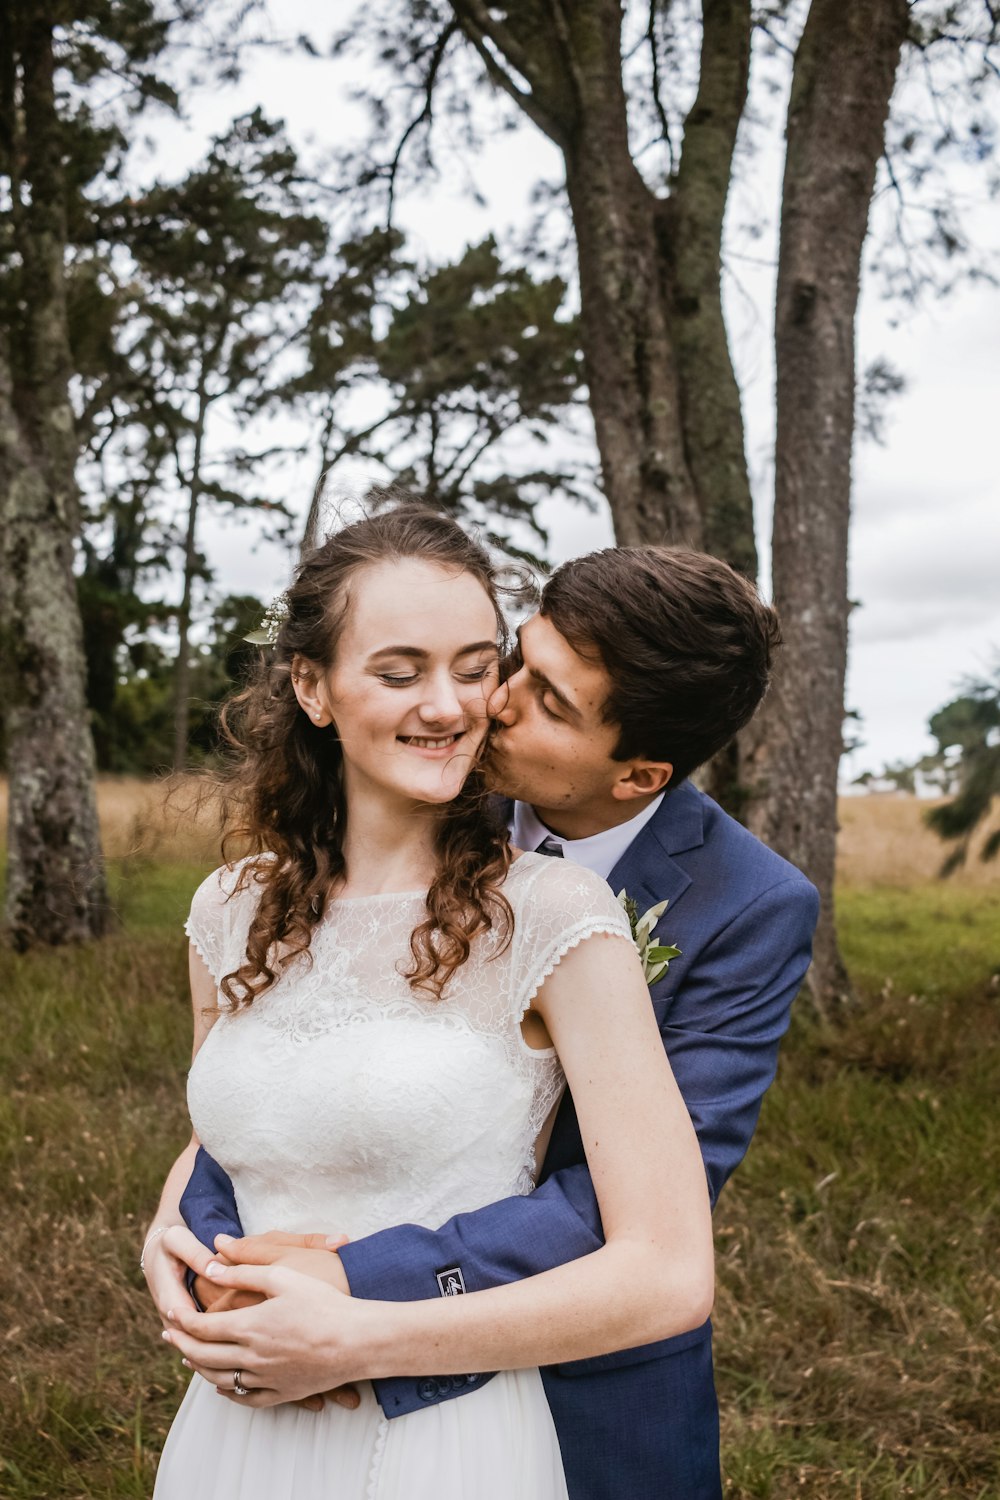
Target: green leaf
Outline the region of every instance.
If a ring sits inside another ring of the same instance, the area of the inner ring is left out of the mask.
[[[640,920],[640,926],[648,924],[650,931],[654,928],[669,904],[668,899],[663,901],[649,908]]]
[[[633,932],[641,951],[649,942],[652,932],[669,903],[666,899],[648,909],[639,921]]]
[[[665,966],[671,960],[681,956],[681,950],[673,946],[667,945],[655,945],[648,948],[645,955],[646,962],[658,963],[663,962]]]
[[[628,897],[624,887],[618,894],[617,899],[628,917],[633,940],[638,937],[636,932],[638,916],[637,904],[632,898]]]

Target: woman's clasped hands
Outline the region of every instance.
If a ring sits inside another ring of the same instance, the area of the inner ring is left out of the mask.
[[[195,1274],[194,1291],[203,1311],[199,1311],[186,1292],[162,1312],[165,1339],[182,1354],[184,1364],[215,1385],[219,1394],[245,1405],[270,1406],[290,1401],[314,1411],[321,1410],[327,1398],[350,1410],[359,1406],[359,1395],[352,1384],[331,1385],[331,1372],[337,1370],[337,1330],[343,1328],[351,1290],[336,1251],[348,1237],[272,1231],[239,1239],[219,1234],[214,1257],[199,1244],[195,1254],[186,1240],[182,1251]]]

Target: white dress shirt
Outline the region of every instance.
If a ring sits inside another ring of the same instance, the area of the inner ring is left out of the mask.
[[[660,806],[665,793],[661,793],[643,810],[627,821],[582,839],[567,839],[555,833],[543,824],[529,804],[515,802],[510,828],[512,845],[523,851],[535,851],[545,839],[560,846],[564,857],[589,869],[607,880],[616,864]]]

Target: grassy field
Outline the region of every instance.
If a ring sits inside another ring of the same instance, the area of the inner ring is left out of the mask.
[[[798,1013],[749,1158],[724,1193],[716,1218],[719,1270],[716,1359],[723,1413],[726,1497],[867,1499],[1000,1497],[997,1233],[1000,1189],[1000,869],[972,869],[953,884],[931,882],[940,847],[922,830],[914,804],[890,798],[846,803],[840,906],[845,949],[863,1004],[848,1026],[826,1031]],[[6,960],[0,1083],[0,1200],[4,1205],[4,1276],[0,1278],[1,1408],[0,1495],[7,1500],[148,1496],[158,1448],[186,1381],[163,1345],[136,1266],[138,1243],[166,1167],[185,1135],[183,1084],[189,1042],[182,923],[192,889],[213,859],[210,829],[164,819],[153,791],[121,782],[105,786],[102,804],[120,930],[86,951],[52,951]]]

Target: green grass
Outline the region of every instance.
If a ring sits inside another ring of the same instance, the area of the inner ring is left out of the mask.
[[[995,1253],[1000,1193],[1000,1138],[995,1101],[1000,1097],[1000,899],[985,889],[852,890],[841,893],[840,916],[845,951],[862,1003],[847,1025],[825,1028],[798,1011],[750,1154],[720,1201],[716,1219],[720,1290],[715,1320],[727,1495],[743,1497],[950,1497],[1000,1496],[1000,1379],[996,1316],[1000,1286]]]
[[[190,1006],[186,991],[186,953],[180,927],[199,873],[194,867],[131,867],[114,871],[112,890],[121,925],[113,937],[82,950],[60,949],[6,958],[5,1037],[0,1070],[0,1196],[5,1205],[4,1261],[13,1274],[3,1278],[0,1307],[5,1369],[3,1438],[0,1444],[0,1496],[7,1500],[149,1496],[157,1453],[186,1381],[157,1338],[157,1323],[137,1267],[137,1248],[167,1167],[187,1135],[184,1078],[190,1047]]]
[[[1000,1496],[1000,1365],[997,1355],[1000,1046],[1000,896],[983,887],[923,886],[911,890],[847,889],[839,899],[844,948],[863,1001],[847,1025],[822,1028],[799,1007],[750,1155],[722,1197],[716,1218],[719,1270],[716,1342],[727,1497],[969,1500]],[[0,1496],[7,1500],[148,1497],[160,1445],[185,1381],[164,1346],[136,1264],[140,1237],[166,1168],[187,1133],[183,1088],[190,1028],[181,922],[201,870],[193,865],[131,862],[113,873],[120,928],[91,948],[5,956],[4,1043],[0,1057],[0,1197],[4,1205],[4,1275],[0,1282],[4,1430],[0,1446]]]

